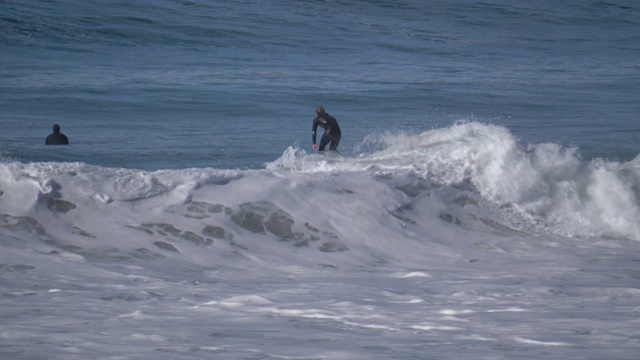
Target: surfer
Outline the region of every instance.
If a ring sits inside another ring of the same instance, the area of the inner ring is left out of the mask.
[[[312,131],[313,150],[323,152],[327,144],[329,144],[329,149],[336,152],[341,138],[341,131],[336,119],[325,112],[324,108],[319,107],[315,110],[316,117],[313,122]],[[316,145],[316,134],[318,126],[324,127],[325,131],[320,141],[320,145]]]
[[[60,132],[60,125],[54,123],[53,128],[53,133],[52,133],[46,137],[45,144],[48,145],[68,145],[69,143],[68,137]]]

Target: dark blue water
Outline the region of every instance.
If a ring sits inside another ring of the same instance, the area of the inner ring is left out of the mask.
[[[640,101],[640,5],[634,1],[587,2],[471,1],[235,2],[213,1],[96,1],[90,2],[6,1],[0,3],[0,154],[5,161],[78,161],[101,166],[152,169],[195,167],[258,168],[280,157],[286,148],[296,144],[310,152],[310,124],[315,106],[323,106],[340,121],[344,136],[340,148],[345,155],[357,155],[368,135],[402,131],[413,134],[471,120],[505,126],[525,143],[551,142],[566,147],[579,147],[582,157],[627,161],[638,155]],[[72,147],[51,149],[42,145],[54,122],[71,138]]]

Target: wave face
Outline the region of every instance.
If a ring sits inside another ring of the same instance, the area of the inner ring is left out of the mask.
[[[426,132],[417,136],[405,135],[372,136],[362,144],[363,148],[375,149],[355,157],[310,154],[292,146],[278,159],[266,165],[266,170],[221,170],[209,168],[146,172],[137,170],[95,167],[80,163],[3,163],[0,187],[5,228],[11,228],[18,219],[39,224],[44,222],[60,230],[63,224],[86,234],[112,240],[112,230],[130,232],[132,228],[142,229],[144,224],[168,224],[179,227],[175,220],[180,219],[181,231],[197,234],[206,242],[212,241],[202,236],[201,220],[194,211],[208,214],[208,208],[223,209],[219,226],[223,233],[231,234],[247,225],[233,214],[248,212],[248,218],[262,218],[275,211],[283,216],[291,239],[308,241],[312,234],[299,224],[313,224],[313,218],[330,219],[360,219],[360,208],[380,215],[360,220],[358,228],[363,231],[378,224],[390,224],[402,219],[428,228],[440,226],[441,217],[472,219],[467,225],[474,230],[481,219],[495,221],[519,231],[551,233],[572,237],[607,237],[640,240],[640,180],[640,161],[636,159],[627,163],[609,162],[603,160],[583,161],[574,150],[551,144],[524,145],[503,127],[472,122]],[[427,200],[435,197],[441,201],[442,210],[438,213]],[[340,209],[347,198],[349,209]],[[260,210],[264,205],[272,210]]]
[[[357,217],[357,211],[347,214],[332,208],[343,201],[344,191],[355,208],[375,209],[385,215],[362,224],[364,229],[375,223],[389,223],[397,210],[387,204],[402,208],[438,193],[450,214],[462,199],[470,203],[457,210],[500,221],[506,226],[525,231],[545,231],[568,236],[589,237],[613,237],[640,240],[639,196],[640,162],[636,159],[627,163],[608,162],[603,160],[583,161],[574,150],[551,144],[524,145],[503,127],[472,122],[426,132],[416,136],[406,135],[372,136],[363,143],[362,148],[375,149],[355,157],[312,155],[296,147],[288,148],[280,158],[268,164],[266,170],[246,171],[203,169],[169,170],[150,172],[89,166],[81,163],[3,163],[2,196],[3,212],[17,216],[61,216],[58,210],[63,209],[63,219],[74,218],[73,214],[82,214],[84,218],[70,221],[90,233],[103,231],[83,224],[104,218],[104,213],[114,213],[132,220],[138,217],[137,206],[154,209],[152,218],[139,218],[137,223],[158,222],[153,216],[164,213],[171,215],[179,204],[188,210],[192,202],[225,207],[230,212],[240,211],[242,204],[279,203],[292,222],[305,224],[311,220],[306,218],[295,219],[291,214],[309,214],[305,204],[330,205],[311,212],[322,218],[341,217]],[[419,212],[405,211],[407,218],[419,218],[421,223],[439,220]],[[275,196],[283,191],[277,189],[286,189],[286,196],[299,201],[283,201]],[[317,188],[315,201],[309,200],[308,188]],[[114,219],[109,228],[130,226]],[[332,180],[318,187],[318,178]],[[299,188],[289,189],[294,178]],[[272,182],[274,189],[266,190],[264,185]],[[186,229],[197,234],[202,229]],[[217,200],[223,194],[227,201]]]
[[[575,148],[564,148],[556,144],[524,144],[504,127],[474,122],[468,122],[423,133],[417,136],[403,135],[371,136],[361,147],[382,149],[353,158],[342,158],[326,161],[320,161],[295,148],[290,148],[280,159],[269,165],[269,168],[294,169],[301,172],[332,171],[363,171],[374,177],[384,173],[394,179],[400,175],[413,177],[437,187],[445,187],[450,191],[476,199],[485,211],[491,207],[510,226],[522,229],[539,229],[569,236],[607,236],[639,239],[639,201],[640,158],[624,163],[601,160],[584,161]],[[403,186],[397,183],[392,186]]]

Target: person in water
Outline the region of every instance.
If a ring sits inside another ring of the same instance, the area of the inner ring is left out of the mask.
[[[324,108],[318,107],[315,112],[316,116],[313,122],[312,131],[313,151],[324,151],[327,144],[329,144],[329,149],[336,152],[341,138],[341,131],[336,119],[325,112]],[[319,147],[316,143],[317,130],[318,126],[324,127],[325,131],[320,141]]]
[[[48,145],[68,145],[69,143],[68,137],[60,132],[60,125],[54,123],[53,128],[53,133],[52,133],[46,137],[45,144]]]

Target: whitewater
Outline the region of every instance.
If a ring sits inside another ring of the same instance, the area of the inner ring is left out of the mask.
[[[463,359],[538,358],[635,359],[640,343],[639,198],[640,158],[626,163],[582,160],[574,151],[551,144],[526,145],[500,126],[469,122],[420,134],[371,137],[365,146],[381,149],[349,158],[312,154],[293,146],[262,170],[223,170],[212,168],[148,171],[93,166],[81,163],[35,163],[5,162],[0,165],[1,312],[0,351],[6,359],[323,359],[456,358]]]

